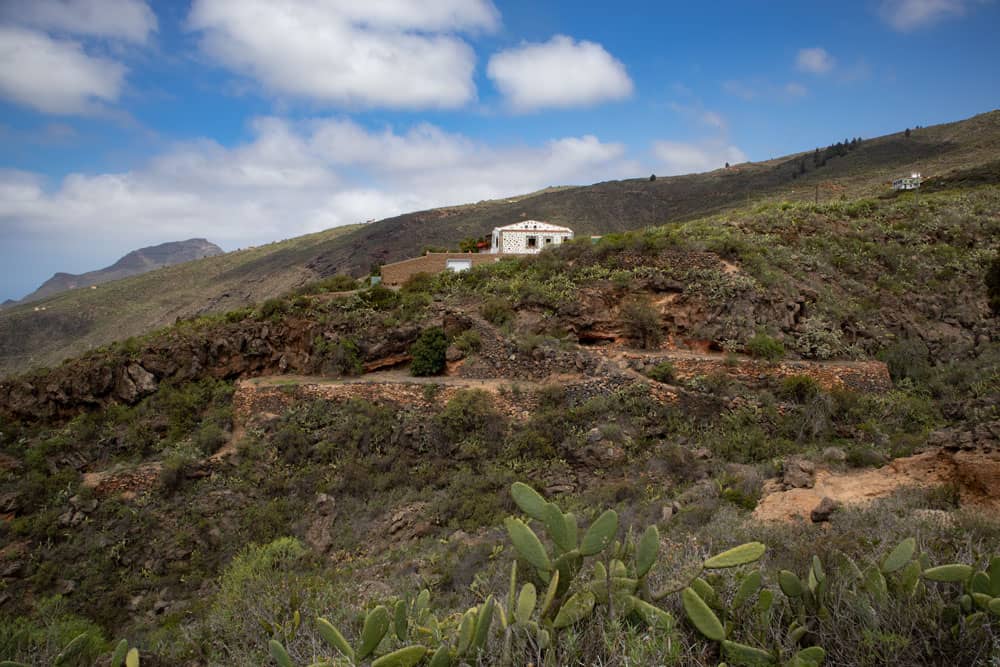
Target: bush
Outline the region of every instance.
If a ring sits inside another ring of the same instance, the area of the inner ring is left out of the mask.
[[[306,548],[295,538],[284,537],[267,544],[249,546],[234,558],[220,578],[218,590],[211,603],[205,625],[217,664],[263,665],[272,663],[267,655],[267,644],[261,637],[273,637],[282,640],[296,664],[307,664],[319,639],[310,620],[320,615],[329,615],[338,609],[338,590],[329,580],[311,572]],[[298,613],[303,622],[293,630],[293,617]],[[331,620],[338,622],[337,616],[330,615]]]
[[[90,620],[77,616],[69,611],[67,602],[60,596],[39,600],[33,618],[20,617],[14,618],[0,617],[0,659],[23,661],[27,664],[42,665],[51,665],[66,646],[77,637],[83,634],[86,638],[74,664],[93,664],[100,654],[109,648],[100,628]]]
[[[289,305],[284,299],[278,298],[274,298],[264,301],[259,308],[259,318],[263,319],[278,320],[282,316],[289,312]]]
[[[426,272],[419,272],[409,277],[401,286],[400,292],[404,294],[422,292],[431,292],[436,278],[434,274]]]
[[[746,344],[745,349],[748,354],[754,357],[764,359],[770,361],[775,361],[781,359],[785,354],[785,348],[782,342],[762,332],[758,332]]]
[[[670,384],[676,380],[674,366],[669,362],[665,361],[657,364],[653,367],[645,371],[646,376],[658,382]]]
[[[509,322],[513,317],[513,311],[509,302],[505,299],[498,297],[491,297],[486,300],[480,308],[480,312],[484,319],[497,326],[501,326]]]
[[[816,380],[810,376],[804,375],[793,375],[785,378],[782,382],[780,393],[782,397],[800,404],[804,404],[808,402],[819,394],[821,390]]]
[[[446,352],[448,345],[447,337],[441,327],[433,327],[423,331],[419,337],[410,348],[410,353],[412,357],[411,374],[415,376],[428,376],[440,374],[444,370],[446,363]]]
[[[454,340],[454,345],[465,354],[471,354],[479,351],[482,344],[481,338],[478,332],[472,329],[468,329],[457,336]]]
[[[318,335],[313,342],[313,355],[317,358],[320,372],[327,374],[333,374],[353,376],[361,375],[363,371],[363,364],[360,349],[356,341],[350,337],[344,337],[332,342]]]
[[[180,451],[174,451],[164,459],[158,478],[159,491],[165,496],[169,497],[179,490],[185,479],[187,471],[196,459],[190,452]]]
[[[621,320],[627,337],[637,342],[640,347],[647,349],[655,347],[662,341],[662,332],[660,315],[647,299],[634,299],[623,304],[621,311]]]
[[[362,293],[362,299],[365,304],[375,310],[389,310],[396,307],[400,301],[400,295],[396,292],[379,284],[372,287]]]
[[[230,311],[225,314],[225,318],[227,322],[234,323],[242,322],[253,314],[253,309],[249,307],[245,307],[243,308],[237,309]]]
[[[304,286],[300,291],[302,293],[313,293],[336,292],[351,291],[357,289],[358,285],[356,280],[350,276],[342,274],[338,274]]]
[[[892,380],[897,383],[904,379],[909,379],[916,383],[921,384],[927,382],[931,377],[932,371],[929,359],[931,354],[925,343],[916,337],[901,340],[886,348],[878,355],[887,365]]]
[[[206,422],[199,428],[194,437],[194,443],[198,450],[204,455],[210,455],[216,452],[220,446],[224,444],[228,439],[227,435],[220,425],[214,422]]]
[[[800,324],[798,333],[795,340],[796,349],[806,358],[821,359],[830,359],[843,353],[844,347],[841,331],[833,326],[828,320],[821,316],[813,316],[804,319]]]
[[[503,436],[503,423],[501,415],[494,409],[492,396],[486,391],[479,389],[459,390],[445,407],[435,420],[445,440],[451,445],[461,447],[467,443],[494,450]]]

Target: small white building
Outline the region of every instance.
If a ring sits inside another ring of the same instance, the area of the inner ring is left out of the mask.
[[[922,180],[921,173],[915,172],[910,175],[912,176],[898,178],[893,180],[893,190],[915,190],[920,187]]]
[[[573,238],[574,232],[569,228],[535,220],[528,220],[495,228],[492,233],[490,254],[530,254],[537,253],[547,247],[560,244]]]

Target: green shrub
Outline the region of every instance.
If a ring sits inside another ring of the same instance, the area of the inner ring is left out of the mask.
[[[387,407],[378,405],[362,399],[353,398],[337,406],[331,406],[320,399],[315,405],[327,413],[328,425],[321,430],[321,438],[316,447],[317,453],[322,461],[336,461],[351,457],[364,457],[387,454],[397,425],[394,411]]]
[[[227,441],[228,437],[220,425],[214,422],[205,422],[196,432],[194,438],[194,444],[199,451],[206,456],[214,453]]]
[[[363,365],[361,352],[357,342],[351,337],[342,337],[332,341],[318,335],[313,342],[313,355],[318,364],[320,372],[325,374],[355,376],[363,374]]]
[[[410,348],[412,359],[410,370],[413,376],[428,376],[440,374],[444,370],[446,363],[446,352],[448,345],[447,337],[441,327],[433,327],[423,331]]]
[[[792,375],[783,379],[781,386],[780,393],[782,397],[800,404],[805,404],[817,396],[821,391],[819,384],[813,377],[806,375]]]
[[[482,340],[478,332],[473,329],[469,329],[456,336],[453,342],[455,346],[465,354],[472,354],[479,351],[482,345]]]
[[[14,617],[0,616],[0,660],[22,661],[34,665],[55,665],[55,659],[67,645],[81,635],[85,637],[77,660],[71,664],[92,665],[99,655],[109,649],[109,645],[98,625],[71,612],[67,600],[59,596],[39,600],[31,617]]]
[[[623,304],[620,315],[625,334],[630,339],[637,342],[640,347],[647,349],[656,347],[662,341],[662,326],[659,313],[647,299],[636,298],[628,301]]]
[[[512,320],[513,316],[513,310],[510,304],[507,300],[500,297],[490,297],[484,301],[480,308],[480,312],[484,319],[497,326],[501,326]]]
[[[393,290],[378,284],[362,292],[362,300],[366,305],[375,310],[389,310],[396,307],[399,303],[401,297],[397,292]]]
[[[311,567],[308,551],[297,539],[283,536],[267,544],[249,546],[236,555],[220,577],[217,591],[211,601],[204,624],[206,636],[217,664],[260,665],[272,664],[267,655],[267,638],[274,637],[283,642],[297,664],[305,664],[312,648],[320,641],[312,619],[319,615],[327,616],[336,622],[340,593],[338,587]],[[301,626],[294,623],[296,613],[301,620]]]
[[[770,361],[776,361],[784,357],[785,353],[785,348],[782,342],[762,332],[757,332],[747,343],[745,347],[746,352],[753,357],[764,359]]]
[[[400,292],[404,294],[413,293],[424,293],[432,291],[436,278],[435,274],[427,272],[419,272],[409,277],[401,286]]]
[[[919,384],[927,382],[932,375],[932,371],[929,359],[931,354],[925,343],[917,338],[907,338],[898,341],[886,348],[878,355],[887,365],[891,377],[894,382],[898,382],[904,379],[909,379]]]
[[[488,450],[495,450],[503,434],[503,420],[498,411],[494,408],[492,395],[481,389],[459,390],[449,401],[435,420],[445,440],[453,446],[460,447],[464,444],[480,444]]]
[[[186,477],[186,473],[195,462],[196,458],[191,452],[175,450],[163,460],[158,479],[159,490],[165,496],[170,496],[180,489]]]
[[[358,287],[357,280],[350,276],[342,274],[336,274],[336,275],[314,282],[303,287],[299,291],[304,294],[317,293],[353,291]]]
[[[225,317],[226,321],[233,323],[242,322],[253,315],[253,309],[249,307],[245,307],[226,312]]]
[[[646,376],[658,382],[669,384],[673,383],[676,379],[674,366],[669,362],[663,361],[650,368],[645,371]]]
[[[259,319],[279,320],[281,317],[289,312],[289,305],[284,299],[278,298],[272,298],[265,301],[259,306],[258,315]]]

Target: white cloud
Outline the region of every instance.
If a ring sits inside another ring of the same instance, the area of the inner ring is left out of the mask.
[[[351,21],[375,26],[404,30],[447,31],[460,29],[471,30],[481,29],[494,30],[500,25],[500,14],[490,0],[439,0],[416,2],[409,0],[380,0],[376,2],[359,2],[355,0],[329,0],[326,4],[335,8],[336,12]]]
[[[491,0],[429,0],[419,3],[397,0],[363,3],[352,0],[289,0],[279,3],[268,0],[195,0],[188,21],[191,28],[201,32],[201,49],[220,64],[253,78],[272,93],[344,107],[439,108],[459,107],[476,98],[474,79],[475,54],[470,46],[452,33],[456,31],[491,30],[498,26],[499,16]]]
[[[818,47],[812,48],[804,48],[799,50],[796,57],[796,66],[798,70],[809,73],[816,74],[824,74],[830,72],[835,66],[835,60],[825,49]]]
[[[695,143],[667,141],[658,141],[653,144],[653,154],[662,167],[658,167],[656,173],[666,175],[677,175],[709,171],[723,167],[726,163],[735,164],[747,161],[747,156],[737,147],[719,139]]]
[[[126,70],[121,64],[85,53],[81,45],[72,41],[54,39],[43,33],[16,27],[0,26],[0,95],[10,100],[46,113],[61,114],[81,114],[92,113],[101,108],[101,102],[113,102],[118,99]]]
[[[963,16],[967,9],[967,2],[963,0],[883,0],[880,9],[881,16],[893,29],[903,32],[909,31],[930,25],[946,18]]]
[[[25,2],[10,3],[0,7],[0,18],[28,26],[80,35],[115,38],[144,44],[151,32],[157,29],[156,15],[143,0],[29,0]]]
[[[587,41],[576,41],[564,35],[556,35],[546,43],[527,43],[495,54],[489,60],[487,73],[514,111],[527,112],[544,108],[586,106],[604,101],[621,99],[630,96],[634,87],[623,63],[616,59],[599,44]]]
[[[371,131],[347,119],[313,119],[294,124],[278,118],[260,118],[252,123],[253,140],[231,148],[209,140],[181,143],[134,171],[93,175],[71,174],[50,190],[41,176],[22,172],[0,172],[0,247],[28,243],[44,246],[54,259],[36,269],[42,273],[65,269],[57,263],[100,240],[103,252],[112,255],[155,242],[203,236],[231,248],[283,238],[344,224],[439,206],[521,194],[555,184],[586,183],[641,174],[645,169],[626,158],[624,145],[602,142],[593,136],[565,137],[534,146],[496,147],[425,124],[400,133],[390,129]]]

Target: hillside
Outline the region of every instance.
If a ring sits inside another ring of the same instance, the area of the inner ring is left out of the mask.
[[[0,657],[45,664],[75,636],[90,662],[123,636],[140,649],[144,665],[269,665],[278,641],[297,665],[334,660],[323,616],[352,640],[386,619],[372,651],[381,658],[402,647],[457,656],[460,629],[497,601],[503,609],[481,626],[479,664],[656,665],[712,666],[749,655],[762,664],[814,664],[818,652],[835,665],[989,665],[996,652],[993,582],[1000,580],[1000,335],[984,276],[1000,254],[1000,172],[995,164],[958,171],[917,195],[751,203],[706,216],[559,246],[540,255],[414,281],[397,293],[379,287],[348,293],[303,290],[247,308],[207,315],[93,351],[57,367],[0,382]],[[756,541],[728,557],[730,567],[714,567],[708,557]],[[442,363],[437,375],[411,375],[429,360]],[[539,490],[545,501],[513,486],[520,480]],[[558,570],[549,611],[541,603]],[[986,592],[962,602],[963,586]]]
[[[141,274],[155,269],[222,254],[222,249],[204,239],[190,239],[185,241],[169,242],[134,250],[122,257],[110,266],[81,274],[57,273],[45,282],[37,289],[19,301],[23,304],[38,300],[73,289],[92,286]],[[18,302],[7,302],[11,305]]]
[[[0,374],[16,372],[40,365],[49,365],[90,348],[201,313],[222,312],[281,294],[295,286],[340,273],[365,276],[373,266],[413,256],[428,246],[456,246],[461,239],[486,235],[494,227],[524,218],[543,219],[572,227],[579,235],[604,234],[693,219],[761,201],[830,201],[845,197],[871,196],[886,193],[892,178],[916,170],[929,177],[988,164],[1000,153],[1000,111],[992,111],[966,120],[869,139],[818,167],[811,161],[812,151],[758,163],[749,163],[696,175],[606,182],[584,187],[551,188],[530,195],[406,214],[353,229],[331,230],[249,253],[238,253],[217,264],[194,264],[158,278],[133,283],[127,280],[88,294],[73,293],[46,300],[44,314],[16,308],[0,312]],[[227,266],[218,279],[199,276],[204,267]],[[176,295],[171,287],[175,280],[181,287]]]
[[[315,246],[355,231],[356,226],[347,226],[293,239],[160,268],[133,277],[101,284],[97,289],[75,290],[6,308],[0,314],[0,374],[37,366],[54,364],[70,356],[112,341],[148,332],[203,313],[223,312],[263,300],[315,279],[317,274],[306,267]]]

